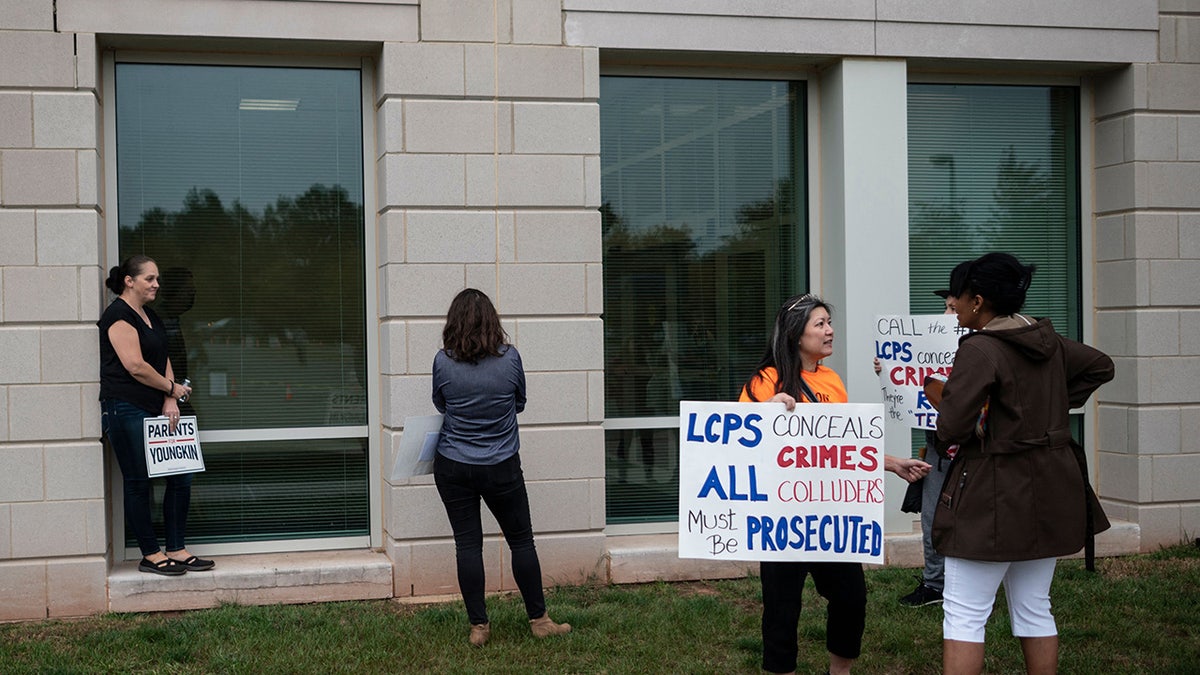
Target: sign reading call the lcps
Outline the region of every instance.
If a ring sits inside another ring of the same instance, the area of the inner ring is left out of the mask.
[[[756,561],[822,561],[883,563],[884,483],[884,412],[881,404],[798,404],[789,412],[782,403],[680,402],[679,554],[681,558]]]

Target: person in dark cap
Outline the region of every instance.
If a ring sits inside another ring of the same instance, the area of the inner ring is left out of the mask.
[[[898,599],[900,604],[909,607],[917,607],[940,604],[943,600],[944,576],[944,557],[934,549],[931,538],[933,517],[949,460],[944,459],[935,451],[936,435],[934,431],[925,430],[925,445],[919,458],[929,463],[931,467],[927,476],[909,486],[910,493],[914,490],[919,491],[919,507],[915,510],[904,506],[903,511],[921,513],[921,523],[924,567],[916,589]],[[939,289],[932,292],[944,301],[944,314],[955,314],[954,298],[949,289]],[[951,280],[960,279],[966,273],[969,262],[962,262],[951,271]],[[876,357],[874,364],[876,375],[881,371],[881,365]],[[910,501],[907,493],[905,503]]]
[[[932,466],[929,473],[920,483],[919,487],[912,485],[921,492],[920,508],[924,566],[918,585],[914,590],[899,599],[900,604],[909,607],[916,607],[939,604],[943,601],[944,575],[944,558],[933,548],[931,538],[933,515],[949,461],[944,459],[933,450],[936,442],[936,432],[925,430],[925,446],[920,457]],[[932,292],[944,300],[944,314],[955,314],[954,299],[947,288]]]

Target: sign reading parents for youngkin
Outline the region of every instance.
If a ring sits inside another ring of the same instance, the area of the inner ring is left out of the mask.
[[[172,433],[168,417],[144,418],[144,442],[147,472],[150,477],[164,476],[205,471],[204,461],[198,437],[198,429],[195,416],[181,416]]]
[[[957,317],[953,315],[882,315],[875,318],[875,355],[881,366],[880,378],[883,401],[889,419],[904,422],[909,428],[936,430],[937,412],[925,397],[923,387],[926,377],[931,375],[944,377],[950,374],[960,335],[966,331],[958,326]]]
[[[797,404],[791,413],[780,403],[680,402],[679,557],[726,560],[883,562],[884,479],[883,475],[884,419],[881,404]]]

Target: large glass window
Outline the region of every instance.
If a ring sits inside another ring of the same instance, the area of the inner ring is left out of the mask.
[[[605,331],[607,523],[611,524],[676,520],[678,496],[677,414],[679,400],[733,400],[761,357],[775,310],[786,296],[803,288],[807,277],[804,261],[803,84],[776,81],[627,77],[602,77],[600,98]]]
[[[1038,266],[1024,312],[1051,319],[1059,332],[1078,340],[1081,332],[1080,205],[1078,170],[1078,90],[1069,87],[912,84],[908,86],[910,309],[915,312],[940,313],[942,302],[931,291],[946,287],[950,270],[959,262],[992,251],[1006,251]]]
[[[189,529],[189,544],[367,536],[369,527],[361,78],[359,70],[120,63],[115,65],[118,241],[120,257],[142,252],[156,259],[163,279],[155,310],[166,321],[173,340],[171,358],[176,378],[190,377],[195,391],[184,414],[195,413],[202,431],[207,470],[195,480]]]
[[[1082,314],[1080,220],[1078,91],[1069,87],[912,84],[908,85],[910,308],[914,313],[941,313],[943,301],[931,292],[946,287],[950,270],[959,262],[993,251],[1005,251],[1038,266],[1023,312],[1033,316],[1050,318],[1059,333],[1081,340]],[[1077,439],[1082,439],[1081,421],[1074,415],[1071,423]],[[923,433],[914,431],[914,448],[924,444]]]

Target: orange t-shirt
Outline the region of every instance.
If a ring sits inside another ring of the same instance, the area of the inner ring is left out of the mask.
[[[819,364],[815,372],[802,371],[801,376],[821,403],[848,403],[848,397],[844,384],[836,372]],[[767,401],[776,394],[777,370],[771,366],[759,372],[748,384],[758,401]],[[739,398],[739,402],[751,402],[752,400],[744,386]],[[797,400],[800,400],[799,392],[787,392],[797,396]]]

